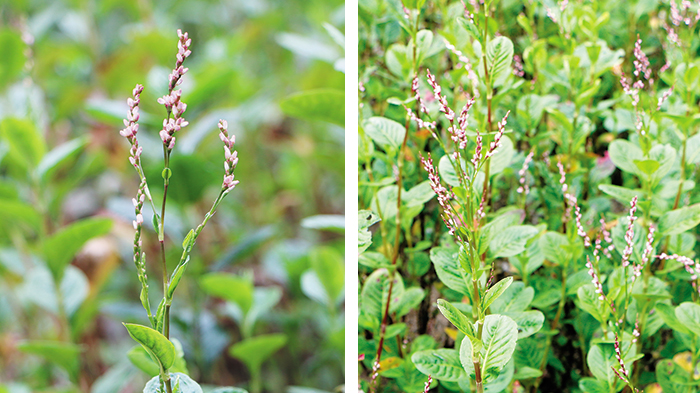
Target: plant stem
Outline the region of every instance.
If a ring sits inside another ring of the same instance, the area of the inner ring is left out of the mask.
[[[401,232],[401,221],[400,217],[401,213],[402,170],[403,168],[403,153],[407,143],[409,130],[410,120],[407,120],[405,136],[398,154],[397,170],[398,174],[397,184],[398,188],[397,197],[396,230],[396,236],[392,256],[392,266],[396,266],[398,260],[400,236]],[[381,362],[381,356],[386,330],[392,295],[394,280],[393,275],[393,271],[388,271],[390,283],[389,285],[388,296],[380,329],[380,334],[375,363]],[[378,378],[370,389],[370,392],[374,392]]]
[[[562,267],[562,282],[561,297],[558,305],[557,312],[551,326],[552,331],[558,328],[560,319],[566,302],[566,286],[567,276],[566,267]],[[536,393],[542,381],[543,376],[545,371],[550,348],[551,348],[552,336],[550,335],[546,341],[544,353],[543,358],[540,364],[539,368],[542,373],[535,381],[533,386],[532,393]]]

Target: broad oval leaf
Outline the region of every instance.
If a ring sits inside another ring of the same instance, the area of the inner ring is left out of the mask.
[[[291,95],[282,100],[279,105],[281,110],[288,115],[305,120],[319,120],[335,124],[340,126],[344,126],[345,118],[345,96],[343,90],[325,88],[299,92]]]
[[[691,333],[689,329],[677,318],[675,309],[671,306],[667,304],[663,303],[657,303],[654,307],[656,311],[660,316],[664,323],[669,327],[675,331],[686,334],[690,335]]]
[[[397,152],[401,145],[405,136],[406,131],[404,126],[397,122],[388,118],[375,116],[364,121],[362,125],[365,132],[373,141],[384,148],[385,150],[392,149]]]
[[[287,335],[280,333],[274,333],[276,334],[261,335],[246,339],[235,344],[229,348],[229,353],[234,357],[242,361],[253,372],[259,370],[263,362],[287,344]]]
[[[439,279],[444,284],[451,289],[456,291],[466,296],[470,293],[467,283],[468,275],[461,266],[458,260],[458,253],[452,249],[444,247],[433,247],[430,252],[430,258],[434,266]]]
[[[700,224],[700,203],[689,206],[687,206],[665,213],[659,220],[659,231],[664,235],[674,235],[682,233]]]
[[[534,298],[534,289],[531,287],[526,287],[523,282],[518,281],[511,284],[501,296],[494,300],[491,306],[491,312],[495,314],[501,314],[525,311]]]
[[[486,58],[490,76],[494,86],[498,86],[511,72],[511,67],[514,51],[512,40],[504,36],[498,36],[489,41],[486,48]]]
[[[511,359],[517,343],[518,337],[518,330],[516,322],[508,316],[500,315],[489,315],[485,317],[482,335],[482,341],[483,345],[482,354],[482,366],[483,374],[499,375],[501,370]]]
[[[171,383],[174,393],[176,386],[180,389],[176,390],[180,393],[203,393],[203,391],[199,384],[183,373],[170,373]],[[160,376],[156,376],[149,381],[144,388],[143,393],[160,393],[163,391],[160,390],[161,384]]]
[[[60,279],[65,268],[71,261],[87,241],[93,238],[107,234],[112,226],[112,220],[103,218],[89,218],[74,223],[64,228],[45,241],[43,249],[47,264],[55,279]]]
[[[543,313],[537,310],[530,310],[530,311],[511,313],[507,314],[516,322],[518,330],[518,339],[522,339],[528,337],[537,332],[542,328],[545,318]]]
[[[460,362],[459,353],[453,349],[440,348],[442,349],[434,349],[415,352],[411,357],[411,359],[417,369],[423,373],[439,380],[450,381],[456,382],[467,377],[465,371]]]
[[[539,233],[539,229],[530,225],[516,225],[505,229],[500,235],[495,237],[489,244],[489,248],[493,257],[508,257],[520,254],[525,250],[526,242]]]
[[[18,349],[23,352],[38,355],[62,368],[67,371],[73,381],[77,382],[78,375],[80,368],[80,358],[81,348],[77,345],[70,343],[54,341],[46,341],[34,340],[22,342],[18,345]]]
[[[174,345],[161,333],[151,328],[136,324],[124,323],[124,325],[133,339],[137,342],[142,345],[145,350],[159,363],[162,371],[166,370],[172,366],[175,360],[176,354]]]
[[[675,314],[679,321],[689,330],[696,335],[700,337],[700,305],[690,302],[684,302],[679,305],[675,310]]]
[[[200,287],[207,293],[212,296],[219,297],[237,304],[245,314],[249,311],[253,302],[253,284],[250,279],[226,273],[210,273],[201,277],[199,281]]]

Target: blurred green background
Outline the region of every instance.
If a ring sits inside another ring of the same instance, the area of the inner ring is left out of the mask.
[[[158,132],[166,110],[155,99],[167,93],[167,77],[176,60],[178,27],[193,39],[182,89],[189,125],[177,135],[167,207],[166,229],[169,273],[175,267],[186,231],[198,225],[218,193],[223,177],[223,151],[215,123],[226,118],[240,158],[235,175],[240,184],[230,193],[200,237],[173,304],[171,335],[182,344],[187,372],[201,384],[251,387],[251,376],[260,361],[261,391],[294,393],[332,391],[343,383],[344,327],[343,269],[344,153],[344,3],[336,0],[219,0],[215,1],[143,0],[0,0],[0,285],[0,392],[139,392],[149,378],[147,365],[135,366],[134,344],[120,322],[149,323],[138,299],[140,289],[132,259],[133,205],[139,178],[127,160],[129,144],[118,134],[127,111],[126,101],[136,83],[143,84],[139,141],[144,150],[142,158],[154,199],[162,198],[162,150]],[[46,266],[56,252],[54,236],[69,225],[96,216],[113,222],[105,237],[92,233],[63,243],[72,263],[57,277]],[[157,241],[146,209],[145,247],[153,308],[161,289]],[[246,284],[229,290],[235,295],[212,297],[200,284],[201,275],[224,271]],[[275,334],[286,338],[274,348],[249,347],[262,359],[251,360],[231,349],[242,340]],[[243,292],[255,300],[247,315],[234,299]]]

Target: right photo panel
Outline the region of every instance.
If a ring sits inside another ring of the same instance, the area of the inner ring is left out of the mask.
[[[698,59],[700,3],[685,1],[538,1],[368,0],[359,2],[359,132],[358,139],[359,267],[358,354],[360,392],[591,392],[700,392],[700,264],[696,259],[700,205],[698,189],[700,63]]]

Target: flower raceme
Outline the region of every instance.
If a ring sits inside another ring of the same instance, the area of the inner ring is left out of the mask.
[[[175,67],[169,77],[169,92],[156,100],[165,107],[167,114],[163,122],[163,127],[159,134],[163,142],[164,162],[163,178],[164,182],[164,194],[159,216],[148,188],[148,184],[140,160],[142,149],[137,141],[140,97],[144,87],[139,84],[132,90],[132,97],[127,100],[128,110],[124,123],[125,127],[119,133],[128,140],[131,146],[129,160],[139,174],[140,182],[136,197],[132,199],[135,211],[133,257],[141,287],[140,299],[153,329],[140,327],[154,332],[150,334],[169,340],[169,317],[173,294],[187,266],[192,248],[197,238],[223,199],[240,182],[234,179],[234,171],[238,161],[238,155],[234,148],[235,136],[228,134],[228,123],[224,120],[219,120],[218,127],[220,132],[219,136],[224,145],[224,177],[221,191],[200,225],[190,231],[183,243],[183,254],[172,276],[168,276],[164,240],[165,207],[170,176],[169,160],[175,143],[175,134],[189,123],[182,117],[188,106],[182,100],[182,89],[174,89],[182,82],[182,77],[187,71],[182,62],[192,53],[189,48],[191,43],[187,33],[178,30],[178,50]],[[151,311],[148,293],[148,282],[146,274],[145,254],[142,250],[143,206],[148,199],[154,213],[154,227],[160,243],[163,271],[163,298],[154,316]],[[165,391],[170,393],[174,391],[170,379],[169,367],[160,362],[159,379],[166,387]],[[149,343],[138,341],[145,346]]]

